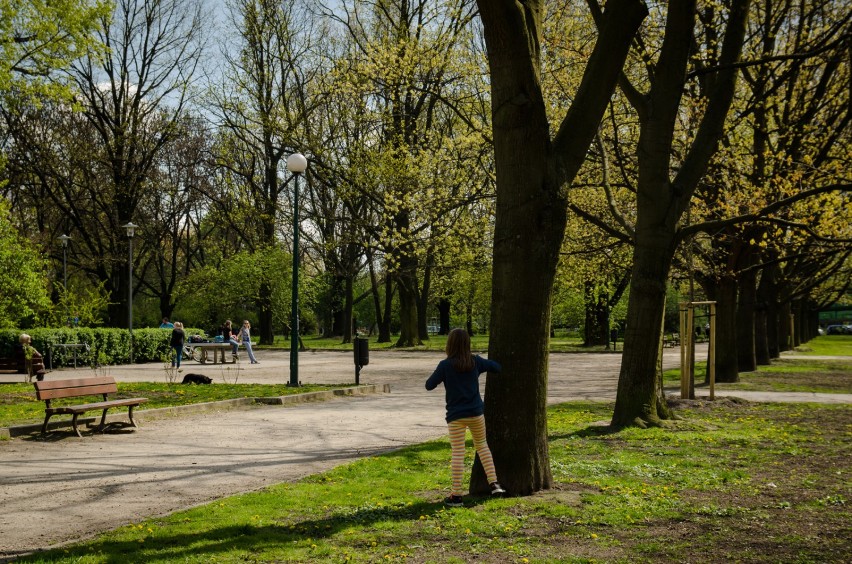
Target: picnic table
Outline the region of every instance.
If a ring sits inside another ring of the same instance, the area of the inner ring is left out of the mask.
[[[184,352],[185,356],[203,364],[207,363],[210,358],[210,351],[212,351],[212,364],[219,362],[223,364],[226,363],[226,357],[231,356],[231,363],[234,363],[238,360],[236,355],[230,355],[229,351],[232,347],[231,342],[203,342],[199,343],[187,342],[184,346]]]

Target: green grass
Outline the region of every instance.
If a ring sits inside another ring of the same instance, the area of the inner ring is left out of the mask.
[[[824,335],[815,338],[808,342],[801,345],[795,349],[797,354],[820,356],[839,356],[852,357],[852,335]]]
[[[743,372],[739,374],[740,381],[736,383],[716,383],[716,389],[723,390],[816,393],[852,393],[852,361],[834,361],[787,359],[774,360],[772,365],[759,367],[756,372]],[[680,385],[680,369],[673,369],[664,372],[664,387],[676,387]],[[695,377],[696,387],[705,388],[706,362],[698,362],[695,368]]]
[[[249,397],[271,397],[353,386],[351,384],[329,385],[304,385],[297,388],[288,387],[284,384],[276,385],[218,383],[214,386],[170,384],[164,383],[118,383],[118,393],[110,396],[114,399],[132,397],[145,397],[149,399],[140,409],[150,409]],[[0,387],[0,427],[42,422],[44,418],[44,401],[37,400],[32,384],[5,384]],[[83,403],[79,398],[67,400],[53,400],[52,406],[60,406],[66,403]]]
[[[852,336],[819,336],[809,343],[817,350],[824,351],[834,351],[833,355],[822,352],[818,356],[836,356],[841,357],[835,360],[788,358],[784,357],[773,360],[771,365],[761,366],[754,372],[741,372],[737,383],[716,383],[716,387],[721,390],[765,391],[780,392],[852,393],[852,346]],[[680,383],[680,368],[665,371],[663,375],[665,387],[678,387]],[[697,362],[695,368],[695,381],[697,387],[705,387],[706,362]]]
[[[368,458],[299,481],[229,498],[167,516],[132,523],[87,542],[20,559],[24,562],[463,562],[705,562],[845,562],[852,558],[849,540],[849,406],[764,405],[723,402],[699,404],[666,428],[614,431],[598,423],[610,419],[612,405],[585,402],[559,405],[549,409],[549,447],[554,488],[533,496],[501,499],[466,498],[466,508],[446,509],[439,503],[449,487],[449,444],[444,439]]]

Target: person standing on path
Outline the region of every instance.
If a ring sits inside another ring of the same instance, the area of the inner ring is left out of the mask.
[[[446,403],[446,418],[451,446],[451,460],[452,486],[450,494],[443,502],[449,507],[463,507],[462,484],[464,469],[465,443],[466,431],[470,429],[474,443],[493,495],[505,493],[498,481],[491,452],[486,441],[486,430],[484,416],[484,404],[479,391],[479,376],[484,372],[500,372],[502,367],[496,361],[485,359],[471,353],[470,337],[465,330],[456,328],[449,332],[445,350],[447,358],[439,363],[432,375],[426,380],[425,388],[430,391],[436,388],[440,383],[444,383]]]
[[[172,367],[176,366],[179,370],[181,364],[183,348],[185,342],[186,336],[181,322],[175,322],[171,337],[170,345],[175,351],[175,358],[172,362]]]
[[[240,340],[243,344],[246,349],[248,355],[250,360],[251,364],[257,364],[259,363],[254,356],[251,341],[250,330],[251,326],[249,320],[244,320],[243,325],[240,331]]]

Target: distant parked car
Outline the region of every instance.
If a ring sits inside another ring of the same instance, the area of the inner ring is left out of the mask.
[[[826,329],[826,335],[834,335],[845,334],[850,333],[848,332],[846,326],[842,325],[829,325]]]

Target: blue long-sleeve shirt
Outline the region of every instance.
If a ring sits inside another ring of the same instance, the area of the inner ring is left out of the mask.
[[[458,372],[453,364],[453,360],[448,358],[440,362],[436,369],[426,382],[425,386],[427,390],[434,390],[440,383],[444,383],[447,409],[446,419],[448,423],[461,418],[477,416],[484,414],[484,404],[479,391],[479,376],[484,372],[500,372],[502,368],[499,363],[474,355],[474,366],[472,370],[465,372]]]

